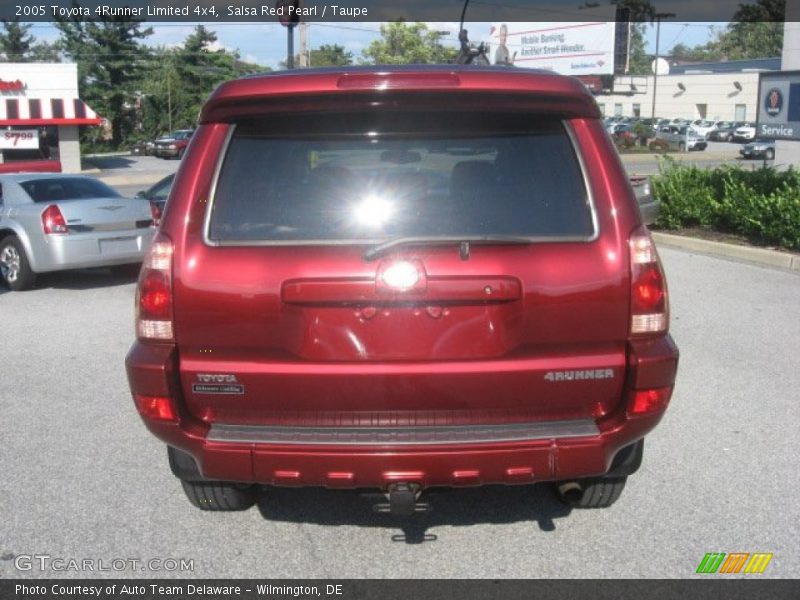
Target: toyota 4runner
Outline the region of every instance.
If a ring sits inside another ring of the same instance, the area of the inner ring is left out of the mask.
[[[251,507],[261,485],[381,489],[389,498],[384,510],[399,515],[422,509],[418,496],[427,487],[554,482],[563,500],[575,507],[611,506],[642,459],[643,439],[662,418],[673,391],[679,352],[668,332],[669,311],[665,275],[625,172],[590,93],[578,80],[536,70],[445,66],[294,71],[246,78],[221,85],[207,102],[172,189],[163,220],[140,273],[136,303],[136,341],[125,360],[131,392],[146,427],[168,446],[169,463],[193,505],[211,511]]]

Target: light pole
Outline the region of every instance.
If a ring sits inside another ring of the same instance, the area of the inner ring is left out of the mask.
[[[652,103],[651,114],[651,118],[655,120],[656,94],[657,90],[658,68],[660,33],[660,24],[662,19],[676,16],[672,13],[657,13],[653,16],[656,21],[657,29],[656,46],[655,57],[653,67],[654,79]]]

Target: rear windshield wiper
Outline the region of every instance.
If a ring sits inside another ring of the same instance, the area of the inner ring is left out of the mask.
[[[389,250],[406,245],[428,245],[459,244],[461,259],[465,260],[469,258],[469,244],[512,244],[527,245],[534,241],[530,238],[521,236],[489,235],[479,236],[441,237],[400,237],[383,242],[368,249],[363,256],[366,261],[374,260]]]

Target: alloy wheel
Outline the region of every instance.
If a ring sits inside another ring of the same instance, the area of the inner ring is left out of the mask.
[[[4,279],[8,282],[16,281],[19,274],[20,266],[20,257],[15,247],[11,245],[7,245],[0,250],[0,273]]]

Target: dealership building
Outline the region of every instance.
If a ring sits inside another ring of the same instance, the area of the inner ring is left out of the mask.
[[[81,161],[78,131],[81,125],[101,125],[101,118],[79,98],[78,89],[77,65],[69,63],[0,63],[0,157],[4,164],[0,164],[0,171],[14,169],[13,163],[19,161],[35,161],[39,167],[48,162],[64,172],[75,173],[81,171]]]
[[[768,58],[749,60],[675,65],[662,61],[662,67],[665,72],[656,76],[636,76],[616,75],[610,85],[610,78],[590,77],[582,78],[595,95],[600,108],[606,116],[616,115],[650,117],[655,107],[655,117],[739,121],[755,121],[757,116],[759,73],[781,70],[781,58]]]

